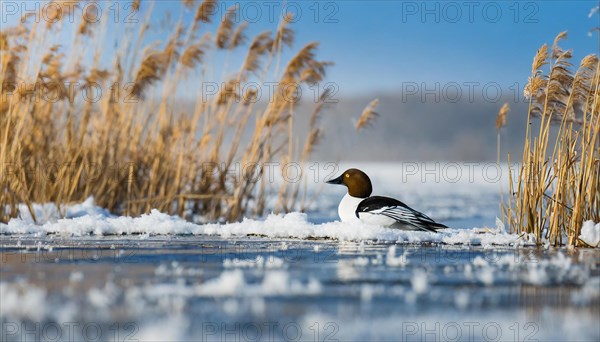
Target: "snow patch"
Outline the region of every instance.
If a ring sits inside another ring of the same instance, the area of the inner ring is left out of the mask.
[[[93,197],[89,196],[84,202],[70,205],[63,208],[64,216],[54,203],[32,204],[32,209],[38,223],[56,222],[63,217],[67,219],[90,215],[94,216],[98,215],[106,217],[112,216],[109,211],[96,205]],[[30,212],[26,204],[19,204],[19,218],[24,222],[31,224],[35,223],[34,219]]]
[[[596,223],[596,225],[593,221],[589,220],[585,222],[584,221],[579,238],[589,245],[595,247],[600,247],[600,223]]]
[[[425,292],[427,290],[428,286],[428,277],[427,272],[426,272],[422,270],[415,270],[415,271],[412,276],[411,281],[412,287],[415,293],[417,294],[421,294]]]
[[[30,319],[38,322],[45,318],[47,314],[46,310],[47,306],[46,304],[47,294],[46,290],[27,283],[12,283],[0,282],[0,297],[1,301],[0,310],[0,317],[10,317],[20,319]]]
[[[305,239],[309,238],[326,239],[333,239],[341,241],[370,241],[417,244],[432,243],[459,245],[509,245],[514,246],[531,245],[535,242],[521,237],[515,234],[507,234],[501,229],[445,229],[437,233],[418,231],[406,231],[359,223],[343,223],[338,221],[316,224],[309,222],[306,213],[293,212],[286,214],[270,214],[263,220],[258,220],[245,218],[242,222],[223,224],[194,224],[176,216],[167,215],[156,210],[138,217],[112,216],[106,210],[96,207],[91,197],[83,203],[66,209],[70,217],[56,220],[51,219],[41,224],[36,224],[29,218],[20,218],[12,219],[6,224],[0,224],[0,234],[12,235],[27,234],[43,235],[54,234],[73,237],[91,235],[124,235],[139,234],[141,239],[156,235],[214,235],[226,238],[237,236],[257,235],[273,238],[290,238]],[[396,259],[387,259],[390,263],[402,262]]]
[[[277,257],[272,256],[265,258],[259,255],[252,259],[240,259],[236,258],[232,259],[227,259],[223,260],[223,264],[224,268],[256,268],[260,269],[265,268],[282,268],[286,262],[282,259]]]
[[[396,256],[396,247],[395,245],[388,247],[388,252],[386,256],[386,265],[389,266],[398,266],[403,267],[407,265],[408,265],[408,250],[405,250],[402,255],[398,256]]]

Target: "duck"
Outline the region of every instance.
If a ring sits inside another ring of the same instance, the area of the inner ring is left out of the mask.
[[[446,225],[436,222],[426,215],[411,208],[402,202],[396,199],[382,196],[371,196],[372,192],[372,184],[370,179],[367,174],[360,170],[352,167],[336,178],[325,181],[329,184],[343,185],[347,187],[347,192],[339,204],[338,209],[338,213],[342,222],[359,222],[386,227],[405,230],[417,230],[431,232],[435,232],[441,229],[448,228]]]

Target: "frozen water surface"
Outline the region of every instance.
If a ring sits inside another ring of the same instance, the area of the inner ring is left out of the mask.
[[[84,237],[75,239],[51,237],[2,237],[2,281],[0,285],[3,341],[51,339],[60,330],[63,339],[89,340],[102,333],[102,340],[126,340],[130,337],[141,340],[257,340],[329,340],[426,340],[524,340],[528,337],[543,340],[593,340],[598,338],[599,296],[600,279],[598,269],[599,253],[594,250],[574,251],[526,247],[428,246],[357,242],[313,241],[257,238],[220,238],[201,236],[179,236],[138,238],[124,237]]]
[[[379,227],[344,225],[335,221],[335,207],[343,189],[327,190],[305,215],[296,213],[221,225],[197,225],[157,212],[138,218],[115,217],[88,202],[69,208],[66,219],[61,221],[52,206],[36,206],[37,216],[45,217],[45,224],[37,225],[25,216],[0,226],[0,321],[2,325],[1,341],[164,341],[187,340],[212,341],[408,341],[434,340],[449,341],[597,341],[600,337],[600,249],[535,248],[531,237],[508,234],[495,219],[498,209],[498,184],[479,179],[440,182],[398,181],[391,167],[372,166],[371,174],[375,184],[388,183],[379,194],[393,195],[454,228],[440,234],[399,232]],[[597,224],[585,223],[587,239],[597,238]]]

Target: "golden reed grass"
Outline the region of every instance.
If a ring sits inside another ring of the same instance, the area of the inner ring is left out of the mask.
[[[355,124],[355,128],[357,132],[365,128],[372,126],[379,115],[379,114],[375,111],[379,104],[379,99],[374,99],[365,107],[361,115]]]
[[[213,33],[206,29],[215,16],[216,1],[201,1],[183,1],[183,6],[194,14],[194,21],[186,28],[180,19],[164,44],[144,43],[155,23],[149,21],[153,4],[149,2],[140,25],[121,23],[107,30],[108,15],[96,23],[83,17],[76,24],[58,20],[52,23],[25,22],[0,32],[2,99],[0,103],[0,164],[3,168],[0,183],[0,220],[5,221],[18,215],[19,202],[26,204],[33,215],[32,203],[54,203],[59,207],[93,196],[99,205],[119,214],[138,215],[155,208],[163,212],[188,217],[199,214],[208,219],[236,220],[245,214],[261,214],[265,208],[265,164],[272,161],[303,161],[307,159],[322,136],[318,118],[329,93],[322,94],[310,121],[310,131],[302,147],[292,130],[298,96],[289,85],[301,86],[321,82],[330,63],[316,60],[317,43],[311,43],[301,48],[279,72],[283,49],[293,46],[294,32],[289,27],[290,17],[283,18],[274,32],[262,32],[249,41],[246,35],[247,24],[233,21],[236,7],[229,8]],[[228,56],[245,49],[245,58],[238,70],[226,70],[221,89],[214,99],[205,102],[200,87],[213,66],[207,65],[206,56],[218,54]],[[99,84],[111,89],[111,94],[93,102],[74,99],[64,85],[69,83],[82,85]],[[283,182],[278,192],[277,210],[290,210],[302,198],[300,183],[290,184]],[[249,80],[262,84],[271,81],[278,82],[274,94],[264,109],[258,108],[255,90],[241,91]],[[69,32],[69,25],[74,25],[74,40],[68,48],[44,44],[46,38]],[[197,93],[191,111],[179,104],[182,88]],[[240,177],[229,172],[234,163],[253,167],[252,177]],[[38,101],[35,93],[40,90],[58,94],[56,101]],[[116,54],[110,56],[104,51],[119,38]],[[135,0],[133,10],[139,11],[146,6]],[[109,86],[131,84],[125,91]],[[102,66],[101,60],[110,59],[110,67]],[[41,169],[45,171],[43,176],[30,171]],[[190,83],[189,76],[200,78]],[[206,165],[216,166],[207,171]],[[92,58],[84,58],[91,51]]]
[[[600,221],[600,66],[597,55],[589,55],[583,58],[576,70],[572,70],[572,54],[570,50],[563,50],[558,44],[567,37],[565,31],[556,37],[552,46],[543,45],[537,52],[532,65],[532,73],[525,88],[525,94],[529,101],[527,127],[522,161],[516,174],[510,173],[510,190],[511,196],[503,206],[504,216],[515,232],[534,234],[540,244],[544,238],[554,245],[586,246],[579,238],[582,223],[586,220]],[[498,131],[505,123],[505,112],[501,110],[497,123]],[[537,118],[537,127],[533,127],[532,118]]]

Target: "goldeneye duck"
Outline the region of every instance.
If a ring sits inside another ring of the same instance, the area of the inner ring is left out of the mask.
[[[372,185],[368,176],[360,170],[352,168],[347,170],[337,178],[327,181],[328,184],[336,184],[345,185],[348,191],[341,201],[338,207],[338,213],[342,222],[350,222],[359,220],[365,223],[393,228],[408,230],[421,230],[433,232],[439,229],[448,227],[436,222],[424,214],[417,211],[409,207],[400,201],[393,198],[378,196],[370,196],[372,192]]]

